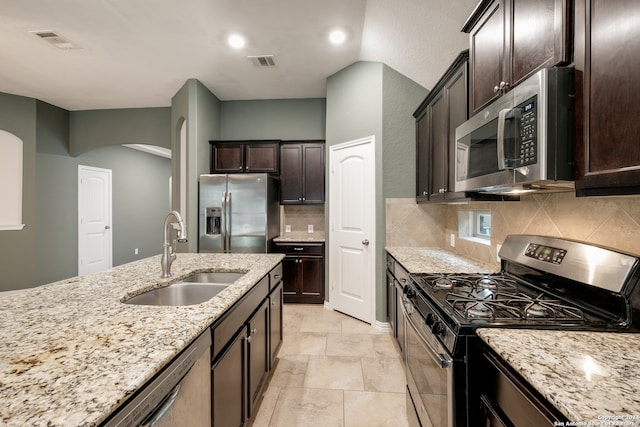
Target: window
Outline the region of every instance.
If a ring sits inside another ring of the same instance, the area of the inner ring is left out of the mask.
[[[490,245],[491,231],[491,212],[484,210],[460,210],[458,213],[458,232],[459,238],[487,245]]]

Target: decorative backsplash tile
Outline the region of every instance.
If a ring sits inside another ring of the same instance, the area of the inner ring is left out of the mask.
[[[291,225],[291,232],[308,232],[308,224],[312,224],[315,232],[324,232],[325,224],[324,205],[281,205],[280,207],[281,228],[280,226],[281,235],[284,235],[286,225]]]
[[[386,199],[387,219],[386,246],[437,246],[483,262],[497,264],[497,245],[502,243],[508,234],[534,234],[555,236],[585,241],[618,249],[627,252],[640,254],[640,196],[626,196],[578,198],[571,192],[523,196],[519,202],[472,202],[465,204],[439,205],[417,205],[414,199]],[[492,212],[492,234],[490,247],[458,238],[457,211],[461,209],[486,209]],[[450,247],[450,234],[455,234],[456,247]]]

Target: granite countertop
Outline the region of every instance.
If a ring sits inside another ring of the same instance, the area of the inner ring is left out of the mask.
[[[93,426],[99,424],[129,396],[143,385],[281,261],[283,254],[192,254],[180,253],[172,265],[172,279],[160,279],[160,255],[117,267],[107,271],[69,279],[0,298],[0,402],[0,424],[4,426]],[[209,301],[197,305],[177,307],[129,305],[121,302],[133,295],[174,282],[191,273],[210,270],[225,271],[242,271],[246,274]]]
[[[290,232],[282,234],[274,239],[274,242],[281,242],[285,243],[290,242],[302,243],[307,242],[315,242],[320,243],[325,242],[325,233],[316,231],[312,233],[304,232]]]
[[[560,331],[483,328],[477,330],[478,335],[570,421],[569,425],[610,426],[640,426],[640,334],[604,332]]]
[[[386,247],[387,252],[397,260],[410,274],[427,273],[490,273],[499,271],[499,266],[480,262],[462,256],[439,248],[417,247]]]

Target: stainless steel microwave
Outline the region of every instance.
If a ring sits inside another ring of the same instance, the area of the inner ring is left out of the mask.
[[[456,129],[455,180],[455,191],[494,193],[518,193],[532,191],[553,191],[573,189],[574,161],[574,67],[555,67],[540,70],[470,118]]]

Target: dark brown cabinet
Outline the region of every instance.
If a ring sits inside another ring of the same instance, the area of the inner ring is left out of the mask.
[[[640,81],[637,77],[640,62],[640,3],[635,1],[613,0],[576,0],[575,8],[576,119],[577,123],[576,142],[577,167],[576,188],[578,196],[622,194],[640,194],[640,145],[638,141],[640,130],[638,95],[640,91]]]
[[[286,254],[285,258],[282,263],[283,269],[283,299],[285,303],[324,303],[324,243],[274,243],[273,252],[282,253]]]
[[[482,0],[464,25],[463,30],[470,35],[470,58],[469,99],[471,115],[536,71],[542,68],[571,62],[571,47],[570,2],[563,0]]]
[[[262,389],[270,367],[269,334],[268,328],[269,320],[269,301],[266,299],[258,309],[248,321],[247,328],[247,344],[248,349],[247,353],[248,379],[248,417],[254,416],[254,408],[260,397]]]
[[[281,167],[280,174],[280,204],[324,204],[325,194],[324,178],[325,158],[325,143],[304,142],[306,143],[282,143],[280,150]]]
[[[468,64],[468,51],[464,51],[458,57],[424,100],[414,114],[416,118],[416,129],[417,169],[416,196],[418,202],[441,202],[465,198],[463,191],[459,193],[454,192],[455,178],[455,129],[468,118],[467,74]]]
[[[260,399],[269,373],[273,365],[282,341],[282,264],[276,267],[216,321],[211,327],[212,337],[212,425],[235,426],[245,425],[246,421],[255,415],[255,408]]]
[[[279,173],[279,141],[253,141],[249,142],[239,141],[210,141],[211,145],[211,173]]]
[[[404,289],[404,285],[409,279],[409,274],[391,255],[387,254],[387,309],[390,326],[392,330],[392,334],[400,350],[401,354],[404,354],[405,338],[405,330],[402,298]]]
[[[472,361],[473,369],[469,369],[471,382],[470,387],[471,402],[470,415],[470,426],[475,427],[497,426],[534,427],[564,425],[568,420],[525,380],[521,375],[516,372],[499,356],[483,344],[473,343],[468,359]]]

